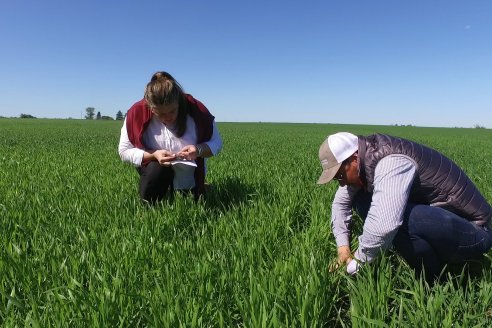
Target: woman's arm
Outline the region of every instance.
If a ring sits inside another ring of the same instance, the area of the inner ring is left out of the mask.
[[[120,138],[118,149],[119,155],[122,161],[131,163],[136,166],[141,166],[145,151],[142,149],[137,148],[130,142],[127,131],[126,122],[126,118],[121,129]]]
[[[204,147],[203,153],[202,153],[201,157],[209,157],[217,155],[221,150],[223,145],[221,137],[216,125],[215,120],[213,123],[213,132],[210,140],[203,143]]]
[[[171,152],[167,150],[144,150],[136,147],[130,142],[127,131],[126,124],[126,118],[123,125],[121,131],[119,145],[118,150],[120,158],[125,162],[128,162],[136,166],[140,166],[144,163],[147,163],[151,161],[158,161],[162,165],[170,165],[170,162],[176,158],[176,155]]]
[[[210,140],[200,144],[194,145],[189,145],[184,147],[177,155],[178,157],[182,157],[188,160],[194,160],[198,157],[206,158],[217,155],[220,151],[222,147],[222,140],[219,132],[216,126],[215,122],[213,122],[213,131],[212,136]]]

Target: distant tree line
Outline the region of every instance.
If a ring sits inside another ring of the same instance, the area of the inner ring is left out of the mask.
[[[20,118],[28,118],[32,119],[33,118],[37,118],[29,114],[20,114]]]
[[[93,107],[88,107],[87,106],[86,111],[85,119],[92,120],[93,120],[95,116],[96,121],[97,120],[113,120],[113,117],[109,116],[101,115],[102,114],[98,111],[96,115],[95,112],[95,108]],[[121,111],[118,111],[116,114],[115,119],[118,120],[123,120],[125,117]]]
[[[87,107],[86,110],[86,114],[84,118],[90,120],[96,119],[97,120],[124,120],[127,114],[123,114],[122,111],[118,111],[115,116],[115,118],[114,118],[110,116],[100,115],[102,114],[98,111],[96,115],[95,112],[95,108],[93,107]],[[37,117],[34,116],[29,114],[21,113],[18,118],[36,119]],[[10,118],[8,117],[0,116],[0,120],[2,118]],[[73,119],[70,116],[69,119]],[[12,118],[16,118],[14,117],[9,117]]]

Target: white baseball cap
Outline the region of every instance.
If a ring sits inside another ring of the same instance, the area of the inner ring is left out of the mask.
[[[340,132],[335,134],[329,135],[321,145],[319,151],[319,157],[323,171],[318,181],[318,184],[326,184],[334,178],[342,163],[345,160],[358,151],[358,138],[357,136],[347,132]]]

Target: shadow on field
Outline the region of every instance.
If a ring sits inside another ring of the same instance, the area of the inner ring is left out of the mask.
[[[212,185],[207,185],[207,193],[205,203],[207,207],[224,212],[248,203],[248,198],[251,198],[251,195],[254,194],[255,190],[252,186],[246,184],[236,177],[228,177]]]

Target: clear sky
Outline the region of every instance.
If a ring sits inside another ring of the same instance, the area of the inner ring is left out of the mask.
[[[164,70],[172,74],[188,92],[207,105],[218,121],[259,121],[373,124],[409,124],[423,126],[456,126],[471,127],[478,124],[492,129],[492,1],[488,0],[393,0],[245,1],[183,0],[169,1],[43,0],[5,0],[0,3],[0,116],[18,116],[22,113],[51,118],[82,118],[86,107],[93,107],[103,115],[114,116],[119,109],[124,113],[135,102],[142,98],[145,85],[155,71]]]

